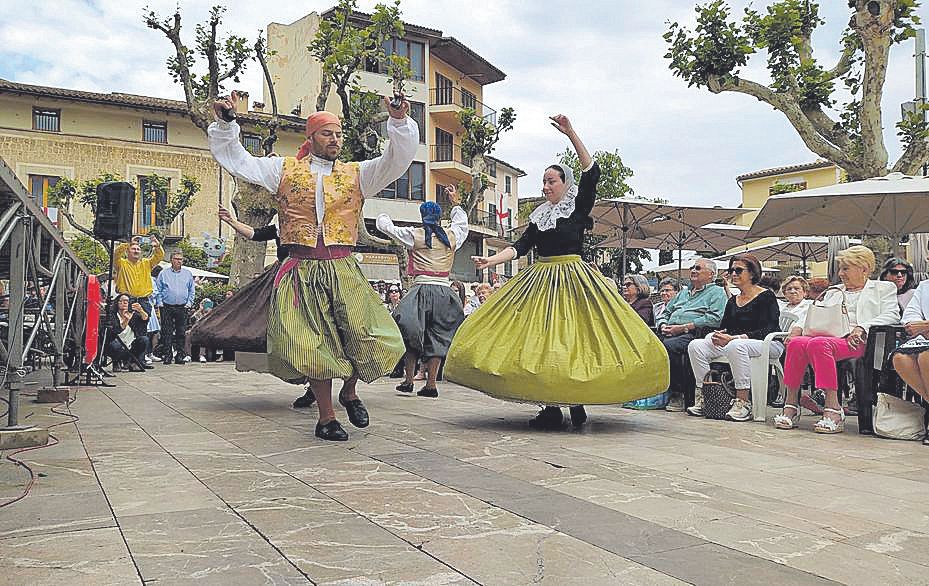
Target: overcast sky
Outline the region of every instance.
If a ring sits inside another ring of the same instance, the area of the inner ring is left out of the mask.
[[[713,95],[673,77],[663,56],[666,49],[662,36],[670,19],[692,24],[694,16],[692,0],[600,0],[587,2],[504,0],[464,2],[457,0],[402,0],[403,19],[456,37],[505,72],[507,80],[485,87],[485,102],[494,109],[512,105],[517,110],[517,126],[502,139],[495,154],[529,173],[520,183],[521,196],[538,192],[542,170],[568,142],[547,124],[546,116],[561,112],[569,115],[590,150],[619,150],[625,163],[635,171],[631,182],[638,196],[660,196],[675,203],[734,205],[741,202],[735,176],[752,170],[815,161],[781,114],[745,95]],[[176,0],[54,0],[0,0],[0,77],[15,81],[102,92],[117,91],[182,100],[182,92],[167,74],[163,61],[173,52],[168,40],[142,23],[143,6],[149,5],[167,17],[177,5]],[[290,23],[312,10],[325,11],[333,2],[227,1],[226,30],[252,37],[270,22]],[[913,41],[893,49],[884,99],[885,127],[892,162],[900,152],[893,125],[899,118],[899,103],[913,98]],[[822,1],[821,13],[827,22],[814,39],[815,54],[830,68],[838,55],[840,34],[849,16],[845,1]],[[212,2],[180,0],[188,42],[192,42],[194,24],[205,19]],[[252,64],[239,87],[254,96],[261,95],[261,72]],[[745,75],[764,82],[764,55],[755,55]],[[376,2],[361,0],[360,9],[369,11]],[[747,2],[735,0],[731,3],[739,14]]]

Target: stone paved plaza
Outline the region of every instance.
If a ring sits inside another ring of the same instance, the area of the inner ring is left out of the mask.
[[[29,497],[0,510],[0,583],[7,584],[244,584],[633,584],[929,584],[929,449],[917,443],[859,437],[853,425],[843,436],[823,437],[810,432],[815,417],[804,417],[801,431],[779,432],[769,425],[709,421],[663,412],[637,412],[614,407],[590,407],[591,423],[581,431],[534,432],[525,423],[536,411],[532,406],[503,403],[466,389],[444,384],[440,400],[398,396],[390,380],[361,388],[374,423],[363,431],[348,427],[349,443],[324,443],[311,435],[315,413],[299,413],[288,406],[299,390],[266,375],[236,373],[229,363],[162,367],[144,374],[120,375],[117,389],[82,389],[69,409],[81,421],[53,428],[60,444],[19,455],[40,475]],[[20,494],[27,478],[23,470],[6,461],[0,464],[0,501]],[[48,413],[47,405],[25,404],[26,420],[46,426],[69,419]]]

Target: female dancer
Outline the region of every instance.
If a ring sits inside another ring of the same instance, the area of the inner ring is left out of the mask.
[[[532,212],[527,230],[515,244],[490,257],[471,257],[479,270],[510,261],[535,249],[541,258],[526,270],[520,272],[467,319],[457,332],[447,357],[446,376],[449,380],[502,399],[547,405],[530,425],[549,428],[562,426],[561,405],[574,405],[570,412],[575,426],[587,420],[582,404],[613,404],[650,396],[666,390],[669,383],[669,362],[664,346],[606,280],[581,260],[584,232],[593,226],[591,215],[600,170],[565,115],[552,116],[552,125],[569,138],[576,151],[584,173],[577,187],[570,167],[552,164],[544,173],[542,192],[547,200]]]

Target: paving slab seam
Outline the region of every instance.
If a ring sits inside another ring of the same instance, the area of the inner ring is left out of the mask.
[[[87,450],[83,434],[79,424],[79,419],[74,422],[74,424],[77,434],[89,462],[98,486],[109,509],[116,527],[125,546],[133,565],[140,583],[145,582],[142,576],[141,570],[129,545],[123,529],[120,524],[112,504],[100,480],[98,472],[93,460]],[[79,399],[81,388],[75,392],[75,396],[68,406],[68,411],[71,411],[70,405],[74,404]],[[112,400],[106,393],[101,390],[101,394]]]
[[[672,535],[677,534],[696,542],[678,546],[658,549],[645,553],[618,551],[592,541],[578,532],[562,526],[547,523],[536,515],[519,510],[514,501],[510,503],[488,500],[470,492],[459,484],[429,477],[414,465],[404,465],[402,460],[410,458],[409,454],[398,454],[400,462],[392,461],[389,455],[371,457],[376,460],[420,476],[447,488],[471,496],[493,507],[500,508],[531,522],[547,526],[552,530],[583,541],[591,546],[635,562],[670,577],[696,584],[688,576],[675,573],[677,568],[670,569],[652,561],[654,557],[668,555],[707,546],[721,549],[736,562],[749,559],[759,566],[782,568],[786,572],[800,576],[808,576],[810,580],[825,584],[836,582],[807,571],[743,552],[719,543],[695,537],[685,533],[661,526],[655,523],[570,496],[557,493],[559,497],[598,508],[604,509],[603,516],[623,516],[633,518],[645,524],[653,525]],[[441,459],[454,461],[459,467],[481,467],[457,459],[439,455]],[[526,482],[513,479],[546,492],[555,492]],[[484,469],[486,475],[506,476],[495,471]]]
[[[155,397],[133,385],[134,389],[148,396],[188,419],[232,445],[251,455],[257,460],[281,470],[285,474],[316,492],[337,503],[354,514],[379,527],[423,554],[477,584],[482,583],[434,555],[422,549],[422,545],[418,546],[387,528],[377,524],[374,520],[338,499],[294,476],[278,465],[266,460],[237,444],[233,441],[216,434],[196,421]],[[220,495],[211,489],[192,471],[180,461],[146,430],[144,426],[127,413],[110,397],[111,401],[138,426],[158,445],[167,453],[182,467],[192,475],[231,510],[238,517],[260,536],[311,583],[315,584],[308,575],[298,567],[256,527],[246,519]],[[280,425],[281,423],[245,409],[239,409]]]
[[[107,396],[131,421],[140,427],[146,435],[178,464],[218,499],[237,517],[244,523],[272,548],[295,570],[299,573],[311,584],[316,584],[308,575],[287,556],[262,532],[244,517],[220,495],[213,490],[205,483],[187,466],[177,458],[168,450],[154,437],[147,431],[143,425],[129,414],[105,392],[103,394]],[[140,392],[145,393],[141,389],[135,389]]]

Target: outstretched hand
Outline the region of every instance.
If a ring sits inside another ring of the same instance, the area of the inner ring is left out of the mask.
[[[449,184],[444,187],[445,194],[448,200],[454,205],[460,205],[460,196],[457,191],[457,189],[453,184]]]
[[[562,133],[569,136],[574,132],[572,125],[568,117],[562,114],[558,114],[550,117],[551,123],[552,126]]]
[[[398,108],[393,107],[390,99],[385,97],[384,100],[387,106],[387,109],[390,117],[402,120],[406,118],[410,110],[410,104],[405,96],[400,96],[402,100]]]
[[[471,259],[474,263],[477,270],[483,270],[490,267],[491,265],[489,257],[479,256],[472,256]]]
[[[229,210],[222,206],[219,206],[218,211],[218,215],[219,219],[227,223],[231,223],[232,219],[231,212],[230,214]]]

